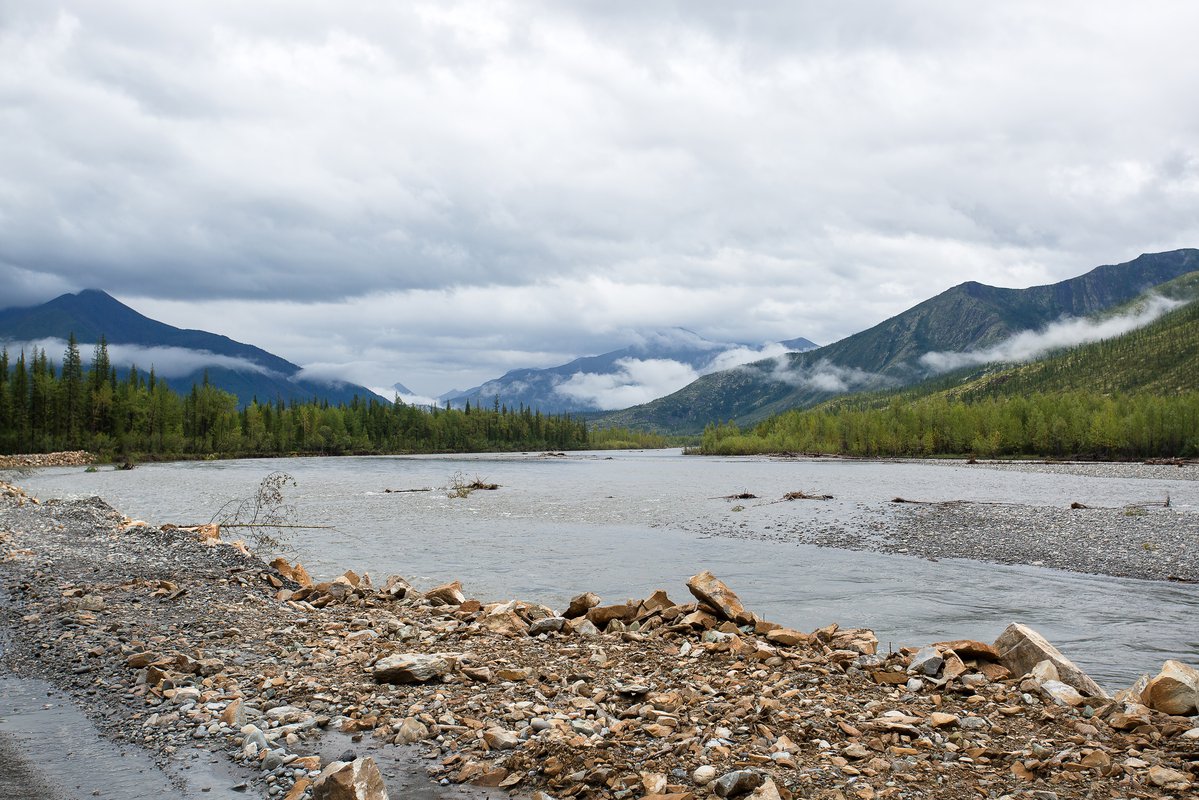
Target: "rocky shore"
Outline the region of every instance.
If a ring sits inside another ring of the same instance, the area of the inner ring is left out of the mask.
[[[44,678],[72,692],[108,736],[143,746],[166,762],[183,762],[199,753],[223,753],[245,773],[245,791],[269,799],[410,797],[388,770],[389,757],[420,755],[430,783],[471,785],[542,797],[788,800],[795,798],[1077,798],[1190,797],[1199,783],[1199,672],[1173,661],[1132,687],[1099,687],[1032,630],[1013,624],[994,642],[928,642],[884,654],[866,629],[789,630],[757,618],[714,575],[699,573],[673,599],[662,590],[642,600],[614,602],[583,592],[564,610],[525,602],[481,603],[455,582],[421,593],[396,576],[376,581],[354,571],[315,585],[301,566],[277,560],[268,566],[214,528],[159,528],[127,519],[100,500],[40,503],[15,488],[0,484],[0,618],[11,640],[2,665],[10,672]]]
[[[67,451],[41,454],[28,454],[0,455],[0,470],[17,470],[53,467],[83,466],[95,462],[95,456],[85,451]]]

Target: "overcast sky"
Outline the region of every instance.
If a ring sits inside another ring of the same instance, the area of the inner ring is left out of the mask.
[[[1192,2],[815,3],[647,2],[246,2],[0,1],[0,306],[30,304],[85,287],[102,288],[148,316],[245,340],[312,369],[381,388],[398,380],[427,395],[472,385],[519,366],[547,366],[624,346],[638,330],[683,325],[709,338],[756,343],[799,336],[828,344],[967,279],[1017,288],[1064,279],[1105,263],[1199,243],[1199,4]]]

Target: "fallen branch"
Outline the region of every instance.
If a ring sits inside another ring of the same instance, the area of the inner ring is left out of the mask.
[[[384,493],[415,493],[432,491],[432,487],[428,487],[424,488],[393,489],[388,488],[384,489]]]
[[[829,500],[834,499],[832,495],[825,494],[811,495],[805,493],[801,491],[793,491],[785,494],[782,499],[786,501],[803,500]]]

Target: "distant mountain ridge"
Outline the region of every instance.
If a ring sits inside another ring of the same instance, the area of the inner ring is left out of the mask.
[[[497,401],[509,407],[526,406],[547,413],[579,413],[600,411],[604,407],[588,397],[579,380],[597,380],[609,384],[609,388],[618,389],[622,380],[632,383],[635,379],[627,374],[630,364],[638,362],[675,362],[697,372],[703,370],[724,354],[743,349],[758,352],[762,346],[708,340],[685,328],[673,328],[647,333],[637,343],[599,355],[581,357],[564,364],[547,368],[524,368],[512,370],[500,377],[469,389],[444,394],[439,399],[459,408],[466,403],[492,405]],[[775,344],[794,350],[810,350],[818,346],[809,340],[799,337]]]
[[[1199,249],[1186,249],[1145,255],[1126,263],[1098,267],[1083,275],[1053,284],[1022,289],[992,287],[972,281],[954,287],[868,329],[816,350],[757,362],[704,376],[677,392],[644,405],[604,416],[604,423],[675,432],[697,432],[709,422],[731,420],[748,425],[787,409],[808,407],[839,394],[910,385],[928,377],[930,372],[919,364],[920,357],[930,352],[961,352],[995,345],[1022,331],[1039,329],[1065,316],[1084,317],[1131,300],[1148,289],[1199,269]]]
[[[364,387],[342,382],[328,382],[302,377],[300,366],[255,346],[239,342],[222,335],[200,330],[178,328],[145,316],[100,290],[88,289],[75,294],[64,294],[39,306],[0,309],[0,343],[36,341],[49,338],[64,340],[74,333],[86,364],[91,347],[103,336],[114,353],[123,345],[138,348],[179,348],[189,363],[201,362],[211,354],[211,362],[179,374],[162,376],[174,391],[185,394],[207,374],[209,383],[237,395],[240,405],[246,405],[256,396],[261,402],[320,399],[333,403],[349,402],[355,397],[382,399]],[[133,359],[141,370],[148,371],[154,364]],[[124,369],[130,364],[113,359],[114,366]],[[170,354],[159,349],[160,356],[167,358]]]

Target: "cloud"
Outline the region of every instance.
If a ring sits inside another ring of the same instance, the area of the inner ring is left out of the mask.
[[[149,347],[127,344],[110,344],[107,348],[110,364],[120,372],[136,365],[141,370],[148,371],[153,368],[157,376],[164,378],[184,377],[207,367],[221,367],[242,372],[271,374],[270,370],[250,360],[199,350],[169,346]],[[28,354],[35,348],[45,351],[52,362],[60,364],[68,345],[64,339],[46,338],[37,340],[0,342],[14,355],[22,350]],[[82,342],[77,344],[85,368],[90,365],[95,344]]]
[[[746,346],[734,347],[723,351],[716,356],[704,367],[700,370],[700,374],[708,374],[713,372],[725,370],[756,361],[777,358],[789,351],[785,345],[773,343],[757,348]]]
[[[773,380],[801,388],[839,393],[882,388],[897,384],[895,380],[886,376],[852,367],[843,367],[822,358],[810,365],[794,366],[786,356],[775,357],[769,376]]]
[[[963,352],[930,352],[920,356],[919,363],[936,374],[968,366],[992,363],[1015,363],[1032,361],[1060,348],[1066,348],[1115,337],[1149,324],[1171,310],[1180,306],[1183,302],[1155,295],[1127,314],[1098,320],[1087,318],[1064,318],[1047,326],[1042,331],[1023,331],[991,347]]]
[[[7,4],[0,18],[0,268],[1,304],[28,304],[87,286],[175,311],[169,320],[234,336],[301,363],[370,363],[359,384],[387,386],[399,377],[425,392],[478,383],[512,366],[544,366],[627,345],[629,331],[682,325],[711,340],[757,342],[799,336],[833,342],[967,279],[1013,287],[1060,280],[1101,264],[1199,242],[1199,108],[1177,98],[1199,95],[1199,71],[1177,68],[1191,61],[1199,4],[1045,3],[1023,0],[963,9],[952,3],[901,2],[880,7],[792,3],[530,4],[506,0],[415,0],[403,3],[181,2],[167,15],[151,0]]]
[[[618,409],[641,404],[672,393],[694,381],[699,375],[692,367],[677,361],[666,359],[629,359],[620,359],[615,365],[619,368],[616,372],[603,374],[578,372],[558,385],[555,390],[559,394],[594,406],[602,410]]]

